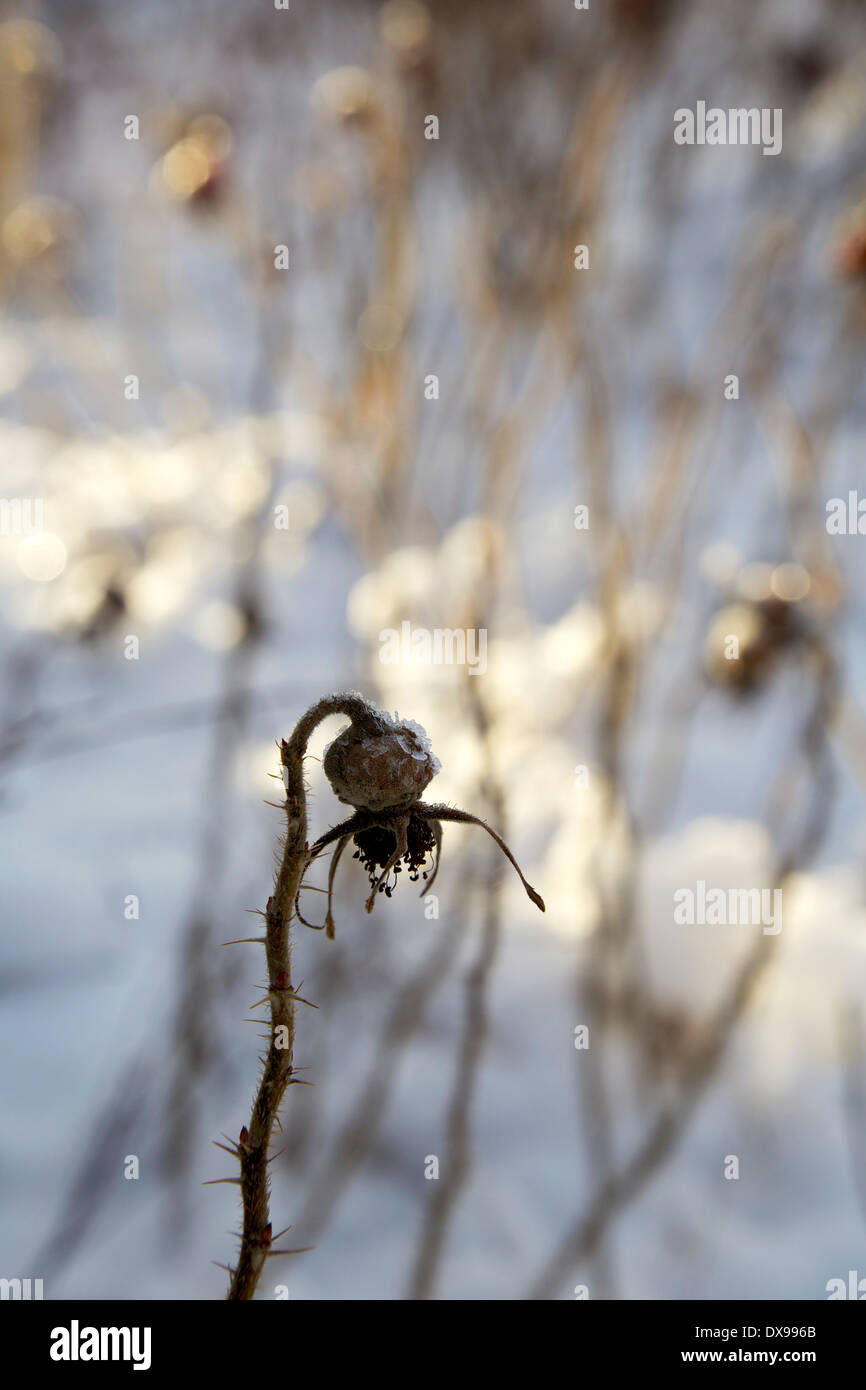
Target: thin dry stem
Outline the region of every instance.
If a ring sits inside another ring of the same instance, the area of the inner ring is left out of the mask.
[[[357,694],[346,693],[322,698],[300,719],[289,741],[281,741],[281,759],[286,785],[286,833],[273,893],[267,902],[265,943],[270,1011],[270,1041],[248,1128],[242,1132],[238,1145],[243,1216],[240,1252],[228,1294],[230,1300],[252,1300],[272,1244],[268,1163],[268,1150],[281,1103],[288,1085],[293,1082],[294,1012],[296,997],[291,983],[290,931],[298,890],[310,856],[307,840],[307,813],[303,766],[308,741],[316,725],[330,714],[346,713],[360,728],[379,728],[382,717]]]

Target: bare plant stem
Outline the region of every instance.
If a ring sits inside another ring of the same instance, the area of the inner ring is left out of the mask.
[[[480,1077],[480,1070],[489,1027],[487,993],[501,944],[503,867],[498,857],[491,869],[485,897],[485,912],[480,947],[465,982],[465,1007],[453,1087],[447,1110],[445,1129],[445,1172],[436,1187],[425,1217],[410,1276],[407,1297],[412,1300],[428,1300],[433,1297],[453,1219],[472,1166],[472,1109]],[[468,682],[469,702],[484,751],[487,795],[500,825],[505,821],[505,799],[501,785],[493,779],[490,754],[490,719],[476,687]],[[490,832],[516,868],[516,862],[499,835]],[[537,895],[528,887],[518,867],[520,877],[535,902]],[[480,625],[485,621],[479,612]]]
[[[746,956],[705,1031],[703,1040],[682,1071],[678,1101],[662,1109],[650,1122],[643,1140],[620,1170],[612,1173],[600,1184],[585,1213],[568,1228],[525,1296],[532,1301],[556,1297],[572,1269],[597,1251],[617,1215],[638,1196],[677,1147],[703,1097],[717,1075],[734,1032],[775,955],[774,938],[762,935]],[[832,774],[828,756],[828,731],[836,701],[836,668],[828,648],[816,643],[817,687],[814,703],[801,735],[802,756],[810,771],[811,802],[798,841],[778,858],[773,885],[781,888],[794,872],[812,860],[829,823],[829,808],[832,792]]]
[[[469,1174],[472,1160],[471,1143],[471,1118],[479,1077],[479,1069],[488,1032],[487,988],[496,960],[501,939],[501,885],[504,867],[497,862],[491,871],[481,943],[465,983],[465,1010],[454,1082],[445,1125],[446,1159],[444,1177],[435,1184],[412,1267],[407,1296],[410,1300],[430,1300],[433,1296],[450,1226]]]
[[[529,1300],[546,1300],[557,1296],[572,1268],[597,1251],[613,1220],[639,1193],[673,1151],[685,1131],[724,1055],[732,1033],[772,956],[771,938],[762,936],[747,957],[708,1030],[706,1040],[694,1057],[684,1077],[678,1104],[664,1109],[650,1123],[643,1140],[623,1167],[606,1178],[596,1192],[586,1212],[566,1232],[526,1295]]]
[[[394,1077],[406,1056],[405,1045],[424,1024],[428,1004],[435,991],[442,985],[465,928],[463,916],[455,913],[448,921],[428,956],[395,998],[386,1017],[366,1081],[361,1087],[328,1155],[317,1169],[304,1210],[303,1228],[304,1240],[315,1240],[328,1223],[345,1188],[371,1150],[380,1131],[390,1097]]]
[[[296,1082],[293,1065],[295,994],[291,984],[290,931],[296,897],[309,858],[306,797],[303,766],[308,740],[317,724],[329,714],[345,713],[361,728],[379,729],[382,717],[357,694],[340,694],[320,699],[299,721],[289,741],[281,741],[281,759],[286,787],[286,833],[274,890],[265,910],[265,938],[271,1029],[269,1045],[248,1128],[244,1127],[234,1152],[239,1159],[243,1218],[240,1251],[236,1267],[231,1273],[229,1300],[252,1300],[267,1257],[280,1252],[273,1251],[268,1167],[270,1143],[287,1086]]]

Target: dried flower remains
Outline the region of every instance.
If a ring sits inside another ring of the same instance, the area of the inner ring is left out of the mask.
[[[321,927],[306,921],[295,903],[300,921],[333,937],[332,895],[337,866],[350,839],[356,847],[353,856],[367,870],[371,890],[364,906],[370,913],[379,892],[390,898],[404,868],[411,882],[422,882],[422,894],[430,891],[438,871],[442,842],[442,821],[479,825],[494,839],[517,873],[529,898],[542,912],[546,909],[542,898],[526,880],[511,851],[500,835],[481,819],[464,810],[421,800],[422,794],[440,768],[425,730],[413,721],[391,716],[366,703],[363,722],[354,721],[326,748],[323,761],[325,773],[338,799],[354,808],[354,814],[322,835],[309,849],[310,863],[330,845],[335,845],[328,877],[328,903],[325,923]]]

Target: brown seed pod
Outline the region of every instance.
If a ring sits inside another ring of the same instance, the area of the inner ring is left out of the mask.
[[[302,761],[311,730],[329,713],[348,714],[352,723],[324,750],[324,771],[338,799],[353,807],[354,814],[319,837],[311,847],[303,841],[306,869],[328,846],[334,846],[328,878],[326,921],[320,926],[306,920],[299,907],[299,895],[306,884],[299,882],[294,895],[294,909],[302,923],[333,937],[332,895],[337,864],[350,840],[354,841],[357,857],[368,871],[371,887],[365,906],[370,913],[380,892],[389,898],[404,865],[411,880],[423,879],[428,893],[438,872],[443,821],[483,827],[513,866],[530,900],[543,912],[544,900],[526,880],[510,849],[497,831],[469,812],[441,803],[427,804],[420,795],[441,767],[420,724],[381,711],[355,691],[324,697],[299,721],[289,742],[282,741],[282,759],[288,806],[302,804]],[[302,838],[306,824],[297,832]]]
[[[354,722],[325,749],[323,764],[325,772],[338,800],[359,809],[377,811],[408,806],[417,801],[440,768],[440,763],[432,752],[427,734],[419,724],[410,720],[401,721],[396,713],[394,720],[384,715],[382,731],[359,728]]]

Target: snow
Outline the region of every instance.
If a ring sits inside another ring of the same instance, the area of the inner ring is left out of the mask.
[[[291,41],[225,0],[207,10],[128,4],[44,9],[67,65],[29,182],[85,218],[70,301],[13,298],[0,344],[5,495],[39,496],[70,557],[61,579],[41,585],[20,571],[16,536],[0,537],[5,755],[0,1124],[0,1275],[44,1279],[46,1298],[220,1299],[239,1221],[237,1187],[201,1185],[234,1172],[212,1141],[248,1122],[260,1039],[246,1020],[265,978],[258,946],[219,944],[258,932],[281,830],[278,741],[325,690],[357,687],[413,735],[401,748],[436,765],[435,797],[490,820],[548,904],[542,917],[483,831],[447,824],[434,904],[405,884],[365,914],[366,879],[347,854],[336,879],[336,941],[295,925],[292,981],[319,1009],[298,1009],[295,1063],[314,1085],[289,1089],[273,1189],[273,1225],[313,1251],[268,1265],[261,1298],[288,1282],[292,1299],[403,1298],[436,1184],[424,1176],[429,1155],[449,1163],[448,1118],[472,979],[484,952],[489,879],[501,864],[501,920],[483,997],[485,1021],[468,1136],[471,1164],[451,1220],[434,1292],[452,1299],[519,1299],[603,1182],[586,1132],[587,1067],[602,1067],[612,1114],[611,1165],[629,1161],[761,929],[674,925],[673,893],[702,879],[718,887],[768,887],[815,773],[799,756],[813,692],[809,660],[791,657],[749,702],[705,685],[703,637],[738,559],[783,563],[797,546],[777,429],[788,399],[802,416],[838,404],[808,519],[844,601],[809,612],[840,658],[844,714],[829,732],[835,782],[817,855],[783,883],[784,921],[763,974],[678,1144],[611,1224],[603,1254],[576,1267],[554,1296],[678,1299],[824,1298],[827,1280],[864,1266],[866,929],[862,734],[856,711],[865,707],[863,540],[822,534],[823,503],[861,480],[863,340],[854,293],[827,270],[835,219],[851,199],[865,137],[821,88],[812,98],[779,97],[772,62],[789,7],[758,3],[760,42],[710,0],[696,4],[632,95],[621,136],[605,157],[606,201],[598,249],[607,271],[587,311],[588,345],[613,396],[610,489],[645,568],[623,580],[612,604],[618,635],[644,653],[621,775],[629,806],[614,805],[600,737],[608,631],[573,506],[588,501],[585,381],[534,353],[534,322],[506,337],[477,264],[479,162],[508,159],[507,130],[447,130],[418,179],[412,371],[440,373],[439,402],[388,401],[375,370],[355,382],[351,326],[366,302],[403,289],[379,284],[358,132],[325,131],[311,119],[308,93],[321,74],[348,62],[377,68],[375,14],[335,5],[292,19]],[[649,490],[655,396],[678,386],[702,400],[779,353],[773,399],[745,389],[732,414],[704,419],[689,453],[689,513],[673,596],[663,582],[675,538],[655,525]],[[237,137],[232,161],[245,218],[165,207],[151,192],[159,129],[178,118],[174,106],[223,110]],[[669,1046],[655,1070],[648,1034],[630,1009],[576,1050],[601,915],[633,891],[640,973]],[[694,99],[787,106],[784,152],[673,150],[672,111]],[[407,619],[430,630],[487,624],[486,674],[379,661],[379,633]],[[545,87],[528,87],[526,158],[562,148],[589,60],[571,36],[556,61],[574,64],[561,132]],[[780,241],[777,278],[746,280],[762,321],[744,317],[716,361],[707,350],[732,281],[773,231]],[[341,726],[328,719],[310,740],[311,839],[344,818],[320,767]],[[292,283],[256,296],[254,235],[293,246]],[[391,422],[409,457],[406,496],[381,503],[380,432]],[[820,4],[825,39],[842,76],[862,63],[862,37]],[[288,196],[301,166],[334,176],[334,220]],[[499,290],[519,302],[521,266],[535,264],[518,227],[496,266]],[[241,645],[247,566],[260,584],[263,625],[247,649]],[[499,441],[502,471],[482,499],[478,411],[484,440]],[[474,395],[503,337],[503,360],[488,414]],[[121,139],[127,110],[152,117],[140,145]],[[127,594],[121,616],[100,607],[111,577]],[[528,380],[536,414],[511,418]],[[289,531],[269,525],[275,502],[289,505]],[[141,401],[124,402],[122,380],[141,377]],[[762,325],[773,340],[758,364],[752,337]],[[322,894],[307,894],[303,914],[321,921]],[[809,131],[816,122],[828,140],[820,161]],[[139,1180],[123,1178],[128,1154],[140,1157]],[[261,354],[272,400],[257,396]],[[739,1180],[724,1179],[726,1156],[739,1157]],[[770,813],[781,770],[782,823]]]

